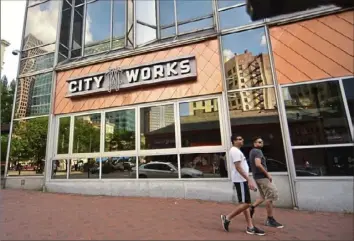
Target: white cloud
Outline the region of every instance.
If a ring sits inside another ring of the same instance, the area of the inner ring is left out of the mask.
[[[11,45],[7,47],[4,55],[4,61],[5,63],[2,70],[1,75],[6,75],[9,80],[15,79],[17,74],[18,56],[12,55],[12,51],[20,49],[24,16],[25,11],[26,1],[24,0],[18,0],[14,1],[0,1],[1,7],[1,39],[8,41]]]
[[[60,1],[50,1],[42,5],[38,5],[32,8],[29,8],[29,13],[30,21],[27,21],[25,36],[29,34],[33,35],[38,39],[45,43],[55,42],[57,29]],[[39,9],[45,5],[46,9]]]
[[[233,58],[235,54],[229,49],[224,49],[223,52],[224,62],[226,62],[232,58]]]
[[[86,18],[85,35],[85,43],[91,43],[93,40],[93,34],[91,32],[91,25],[92,21],[91,18],[89,14],[88,13]]]
[[[260,44],[261,46],[265,46],[266,44],[266,37],[267,36],[263,35],[262,34]]]

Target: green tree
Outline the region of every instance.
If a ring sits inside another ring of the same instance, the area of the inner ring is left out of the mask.
[[[75,120],[74,131],[74,140],[73,151],[77,153],[92,152],[99,152],[100,148],[100,124],[96,125],[86,120],[80,118],[76,118]]]
[[[14,163],[21,160],[29,160],[38,165],[42,165],[42,160],[45,160],[48,125],[48,117],[40,117],[27,120],[18,121],[14,124],[14,128],[11,143],[11,155],[10,161]]]
[[[59,130],[58,139],[58,154],[66,154],[68,153],[69,143],[69,137],[70,121],[70,117],[62,117],[64,118],[60,118]]]
[[[126,129],[115,128],[113,134],[110,134],[106,139],[106,146],[108,143],[108,147],[109,147],[107,151],[122,150],[134,150],[135,148],[135,133],[134,131],[124,130]]]
[[[9,84],[6,76],[3,76],[3,78],[1,78],[0,84],[1,104],[1,123],[10,123],[11,121],[12,108],[15,89],[15,85],[16,85],[14,80]]]

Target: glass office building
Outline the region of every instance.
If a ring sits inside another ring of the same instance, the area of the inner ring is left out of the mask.
[[[44,189],[54,192],[77,193],[99,195],[171,197],[224,201],[233,201],[235,197],[230,181],[228,150],[232,133],[242,135],[245,140],[243,151],[247,158],[254,136],[261,136],[265,141],[264,151],[268,167],[280,192],[279,206],[314,210],[353,211],[354,136],[353,129],[354,97],[353,10],[329,5],[252,21],[246,10],[246,2],[242,0],[163,0],[62,0],[30,0],[27,4],[10,142],[6,168],[6,188]]]

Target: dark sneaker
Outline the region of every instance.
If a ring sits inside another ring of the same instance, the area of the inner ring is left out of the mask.
[[[279,228],[283,228],[284,226],[276,221],[274,218],[268,218],[265,225],[270,227]]]
[[[257,228],[258,227],[248,228],[247,226],[246,233],[249,234],[253,235],[264,236],[265,234],[265,232],[264,231]]]
[[[229,227],[230,221],[226,219],[226,216],[225,215],[221,215],[221,218],[223,229],[228,232],[229,231]]]
[[[250,209],[250,213],[252,219],[255,212],[255,207],[251,206]]]

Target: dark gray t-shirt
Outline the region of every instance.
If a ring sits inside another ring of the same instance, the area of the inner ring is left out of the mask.
[[[261,149],[254,148],[250,151],[249,158],[250,164],[254,179],[257,179],[266,178],[265,174],[258,168],[257,168],[255,164],[255,160],[256,158],[260,158],[261,159],[261,163],[265,169],[266,171],[267,169],[266,160]]]

